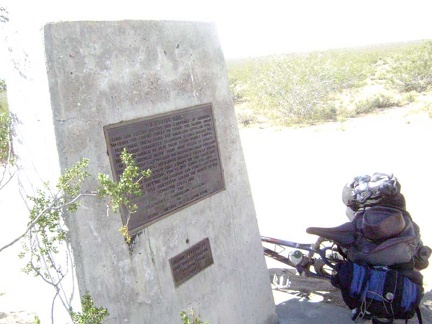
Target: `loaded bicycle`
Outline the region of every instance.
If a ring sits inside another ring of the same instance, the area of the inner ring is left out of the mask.
[[[382,173],[376,173],[371,176],[358,176],[343,188],[342,200],[347,207],[347,215],[350,221],[332,228],[308,227],[305,232],[318,236],[317,242],[310,244],[305,244],[261,235],[264,255],[285,264],[296,273],[307,278],[322,278],[329,279],[332,285],[340,290],[344,302],[352,311],[352,320],[372,320],[372,323],[394,323],[395,320],[404,319],[406,323],[417,314],[418,323],[423,323],[419,305],[424,295],[422,270],[428,267],[432,249],[424,245],[420,237],[420,229],[406,209],[404,196],[400,192],[401,185],[394,176]],[[289,280],[284,282],[279,277],[273,277],[273,283],[278,288],[289,288]]]
[[[296,270],[297,274],[309,277],[330,279],[336,263],[343,261],[343,257],[340,252],[337,245],[334,243],[321,237],[314,243],[301,243],[284,240],[265,236],[261,236],[261,240],[263,245],[264,255],[287,265]]]

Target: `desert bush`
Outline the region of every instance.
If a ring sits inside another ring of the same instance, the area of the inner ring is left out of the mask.
[[[337,120],[340,114],[335,104],[331,102],[329,102],[329,103],[320,108],[315,110],[313,115],[311,120],[316,121]]]
[[[431,80],[430,66],[432,62],[429,58],[432,54],[432,43],[408,43],[377,46],[365,48],[308,53],[266,57],[233,62],[228,63],[229,80],[234,80],[235,96],[246,102],[257,114],[265,116],[279,124],[312,123],[341,118],[354,117],[358,114],[388,107],[402,105],[400,100],[382,94],[359,100],[355,95],[360,93],[355,90],[371,84],[392,84],[392,89],[410,92],[402,99],[408,103],[414,101],[417,92],[428,88]],[[346,103],[356,103],[355,107],[347,107]],[[394,89],[396,85],[403,85],[402,89]],[[353,94],[352,98],[346,98],[347,93]]]
[[[94,307],[93,302],[88,294],[82,297],[82,313],[75,313],[70,306],[70,297],[63,284],[64,279],[71,267],[76,265],[70,263],[70,252],[67,234],[68,230],[65,224],[66,218],[71,216],[80,207],[82,200],[91,197],[98,197],[105,200],[107,209],[111,209],[116,213],[121,205],[127,208],[128,218],[126,224],[119,229],[127,244],[131,243],[128,227],[129,220],[139,207],[130,200],[142,194],[140,182],[151,175],[151,170],[141,171],[135,163],[131,154],[124,148],[120,157],[124,169],[118,182],[114,183],[107,174],[98,173],[99,186],[91,191],[83,190],[86,181],[92,176],[88,171],[89,159],[83,158],[72,167],[65,170],[59,179],[57,185],[53,186],[45,181],[43,189],[36,190],[35,196],[27,196],[26,204],[29,208],[29,220],[23,233],[9,243],[0,247],[0,253],[6,249],[21,241],[23,247],[18,257],[25,260],[24,272],[41,278],[55,289],[52,308],[56,299],[60,298],[63,306],[67,308],[74,323],[80,324],[84,323],[99,324],[108,313],[106,309]],[[65,253],[64,257],[59,257],[60,252]]]
[[[423,43],[420,47],[411,48],[404,53],[393,55],[385,60],[387,67],[380,72],[380,78],[386,80],[387,85],[403,92],[411,92],[409,91],[423,92],[432,88],[432,41]]]
[[[181,320],[183,324],[210,324],[207,322],[205,322],[200,319],[200,316],[196,316],[194,311],[191,307],[189,310],[189,312],[183,311],[180,314]]]
[[[5,92],[6,90],[6,84],[5,80],[0,80],[0,92]]]
[[[0,112],[0,164],[8,163],[7,162],[10,155],[9,149],[10,143],[10,121],[9,114],[4,112]]]
[[[432,118],[432,102],[426,102],[421,105],[419,110],[422,111],[426,112],[427,113],[429,118]]]
[[[106,308],[100,307],[96,307],[88,291],[82,297],[81,303],[82,305],[82,312],[74,312],[71,308],[70,313],[74,324],[102,324],[105,317],[110,316]]]
[[[282,124],[313,122],[325,119],[336,119],[337,111],[333,102],[334,94],[344,89],[362,86],[370,73],[371,59],[368,55],[353,60],[354,54],[343,51],[328,51],[330,52],[276,56],[266,59],[256,59],[230,70],[235,75],[236,85],[242,84],[242,95],[255,109],[265,111],[267,115]]]
[[[0,91],[0,164],[4,164],[10,162],[11,162],[11,140],[10,136],[11,126],[11,119],[9,115],[7,102],[6,97],[6,91]]]
[[[229,82],[232,95],[232,97],[234,104],[238,104],[243,102],[244,100],[244,98],[241,90],[242,85],[238,80],[234,79],[230,79]]]
[[[258,119],[256,115],[249,111],[246,112],[244,111],[236,113],[236,115],[238,124],[239,124],[245,127],[255,123],[259,120]]]
[[[333,57],[315,53],[309,55],[292,58],[275,59],[268,67],[266,72],[256,79],[250,89],[254,94],[252,101],[257,106],[269,110],[276,110],[283,123],[296,122],[312,122],[324,118],[334,118],[335,112],[332,107],[329,97],[345,88],[356,87],[368,76],[357,69],[357,65],[349,64],[343,55]]]
[[[363,114],[372,112],[378,109],[383,109],[391,107],[395,107],[401,105],[398,99],[391,95],[386,94],[382,93],[377,93],[367,98],[362,100],[355,103],[355,114]]]
[[[403,95],[403,99],[407,104],[416,101],[416,99],[418,95],[416,92],[412,91],[410,92],[404,93]]]

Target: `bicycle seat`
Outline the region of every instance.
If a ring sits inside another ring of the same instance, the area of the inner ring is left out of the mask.
[[[317,235],[326,239],[330,240],[343,247],[347,247],[354,243],[356,230],[355,224],[351,222],[348,222],[343,224],[336,227],[329,228],[315,227],[310,227],[305,230],[309,234]]]

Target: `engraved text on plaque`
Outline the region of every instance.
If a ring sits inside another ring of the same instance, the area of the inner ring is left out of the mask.
[[[208,238],[207,238],[195,244],[191,247],[178,255],[170,259],[170,264],[175,286],[177,286],[181,284],[212,264],[213,264],[213,258],[211,250],[210,243]]]
[[[176,111],[171,113],[104,126],[104,131],[114,178],[117,182],[125,167],[121,164],[120,154],[125,147],[133,156],[135,163],[143,170],[151,169],[152,173],[151,177],[141,182],[143,196],[135,198],[132,202],[138,205],[138,211],[129,219],[129,231],[133,232],[180,209],[207,197],[224,189],[224,182],[211,104],[206,104],[200,106]],[[122,212],[123,222],[127,223],[124,209]]]

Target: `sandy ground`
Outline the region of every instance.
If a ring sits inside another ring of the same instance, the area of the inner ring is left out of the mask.
[[[402,184],[402,191],[406,198],[408,209],[422,230],[424,244],[432,246],[432,219],[429,201],[432,181],[430,145],[432,134],[432,120],[424,113],[413,113],[410,107],[392,109],[372,116],[345,121],[341,123],[332,123],[304,128],[263,128],[257,127],[241,128],[240,132],[261,234],[292,241],[313,242],[316,238],[305,233],[305,229],[310,226],[335,226],[347,221],[341,195],[343,185],[357,175],[380,171],[393,172]],[[32,323],[34,313],[49,312],[41,303],[52,295],[52,289],[19,271],[21,265],[16,257],[20,246],[0,254],[0,323]],[[2,191],[0,198],[1,214],[0,245],[9,241],[23,225],[23,221],[17,217],[25,208],[10,204],[17,191]],[[432,290],[432,267],[423,271],[426,293]],[[282,267],[277,261],[267,260],[269,269]]]

